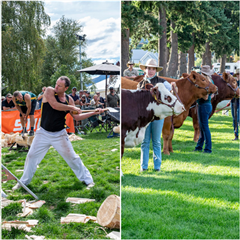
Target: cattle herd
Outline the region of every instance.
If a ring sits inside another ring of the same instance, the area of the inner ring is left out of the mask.
[[[179,97],[181,102],[178,101],[175,96],[166,89],[162,83],[156,85],[155,87],[151,86],[147,86],[146,89],[138,90],[137,87],[138,83],[143,79],[143,75],[136,77],[133,81],[123,77],[121,79],[121,97],[122,101],[121,118],[121,154],[123,155],[124,151],[124,147],[133,147],[142,142],[147,125],[153,120],[165,118],[162,132],[163,144],[163,153],[169,155],[173,150],[172,141],[174,134],[174,129],[182,126],[185,119],[189,116],[193,118],[194,136],[194,141],[197,141],[199,136],[199,128],[196,107],[196,99],[203,98],[208,94],[213,93],[212,104],[212,112],[210,118],[214,113],[218,103],[224,100],[229,100],[235,97],[239,98],[240,94],[236,79],[230,74],[224,72],[221,76],[217,74],[212,75],[213,84],[206,80],[203,75],[202,75],[193,71],[189,74],[183,74],[181,79],[173,79],[165,77],[160,77],[170,82],[176,82]]]

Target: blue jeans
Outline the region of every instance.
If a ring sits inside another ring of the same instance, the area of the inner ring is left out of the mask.
[[[235,124],[235,119],[234,121],[235,113],[234,107],[235,103],[235,98],[231,100],[231,111],[233,120],[233,124],[234,132],[235,136],[238,137],[238,132],[239,116],[239,99],[236,99],[237,105],[237,127]]]
[[[195,148],[195,150],[197,150],[201,151],[203,147],[204,142],[205,140],[205,147],[204,152],[211,153],[212,151],[211,135],[208,123],[208,119],[211,113],[212,109],[212,104],[208,102],[206,103],[204,103],[198,106],[198,117],[200,130],[200,134],[197,145]]]
[[[164,120],[165,119],[160,119],[162,120],[156,120],[150,123],[146,129],[145,136],[143,141],[141,145],[141,168],[144,169],[148,169],[149,154],[149,150],[151,137],[152,137],[153,151],[154,170],[160,170],[161,164],[161,136]]]

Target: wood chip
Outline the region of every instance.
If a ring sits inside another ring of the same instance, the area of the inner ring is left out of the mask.
[[[26,235],[24,236],[29,240],[41,240],[45,239],[45,236],[41,236],[31,235],[30,236]]]
[[[73,222],[80,223],[86,223],[90,220],[91,220],[95,222],[97,221],[97,218],[93,216],[88,216],[84,214],[71,214],[67,215],[67,217],[61,217],[61,222],[62,224],[67,223]]]
[[[89,202],[95,201],[95,199],[81,198],[76,198],[72,197],[71,199],[70,197],[66,199],[66,202],[76,203],[79,204]]]
[[[30,204],[28,203],[25,205],[29,208],[34,209],[40,208],[43,204],[47,203],[45,201],[41,200],[38,201]]]
[[[120,232],[114,231],[111,232],[107,235],[105,236],[110,238],[112,239],[119,240],[121,239],[120,234]]]
[[[1,200],[1,208],[3,208],[7,206],[11,203],[15,201],[11,200],[7,200],[9,199],[3,197]]]
[[[14,220],[16,221],[3,221],[2,224],[2,229],[5,229],[11,231],[11,229],[12,227],[22,230],[29,232],[31,232],[31,227],[35,226],[36,224],[37,226],[38,220],[34,220],[22,221]]]

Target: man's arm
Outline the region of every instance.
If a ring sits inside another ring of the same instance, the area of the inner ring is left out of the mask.
[[[82,112],[81,109],[80,110],[79,108],[80,112],[79,114],[75,114],[75,111],[73,114],[73,111],[70,111],[70,115],[77,121],[83,120],[88,118],[94,115],[96,115],[100,114],[104,112],[103,109],[99,108],[100,109],[96,109],[92,112],[86,113],[81,113]],[[69,98],[69,105],[70,105],[74,106],[74,102],[72,98]]]
[[[29,94],[25,94],[24,99],[26,103],[27,110],[25,118],[27,119],[29,114],[30,114],[31,110],[31,96]]]
[[[21,107],[17,104],[14,97],[13,98],[12,100],[17,110],[20,112],[22,116],[26,114],[23,114]]]
[[[41,100],[42,99],[44,94],[39,94],[38,99],[39,100]]]
[[[50,87],[47,87],[43,96],[43,103],[46,102],[48,102],[53,109],[60,111],[76,111],[80,113],[81,112],[79,108],[75,107],[75,105],[68,105],[57,102],[56,98],[55,97],[55,92],[54,88]],[[69,99],[72,99],[70,96]]]

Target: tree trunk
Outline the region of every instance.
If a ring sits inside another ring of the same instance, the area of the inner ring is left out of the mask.
[[[161,37],[158,41],[158,60],[159,66],[162,66],[163,68],[163,70],[158,73],[158,76],[166,76],[166,72],[167,60],[166,62],[167,54],[167,46],[166,42],[167,38],[166,33],[167,26],[166,21],[166,11],[164,7],[159,7],[159,19],[160,25],[163,29],[163,32]]]
[[[187,73],[187,60],[186,62],[187,53],[184,53],[180,52],[179,55],[179,69],[178,67],[179,73],[179,77],[181,77],[183,73]]]
[[[225,70],[226,58],[226,54],[224,54],[220,60],[220,73],[223,73]]]
[[[176,77],[178,68],[178,35],[172,31],[171,32],[171,50],[169,63],[167,65],[167,76],[170,77]],[[172,29],[175,29],[175,24],[171,19],[171,25]]]
[[[126,65],[129,60],[129,29],[125,29],[123,33],[121,35],[121,74],[123,77],[123,72],[127,67],[127,65]]]
[[[191,73],[192,69],[193,66],[194,68],[194,44],[193,44],[188,51],[188,67],[187,72],[190,73]]]
[[[202,66],[205,65],[206,65],[206,55],[205,51],[202,55]]]
[[[210,69],[212,69],[212,65],[211,61],[212,55],[211,54],[209,42],[206,42],[205,47],[206,47],[205,54],[205,62],[206,60],[205,64],[210,66]]]

